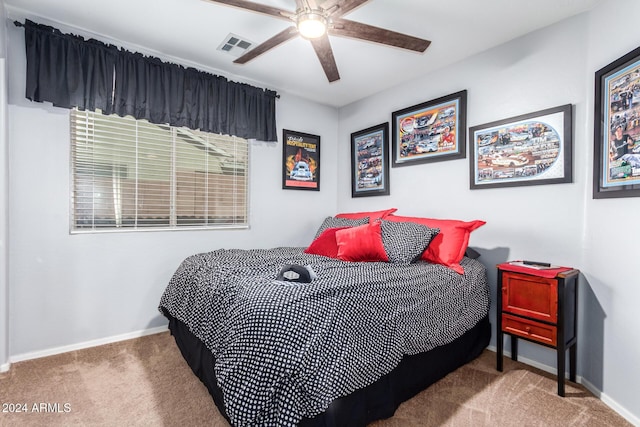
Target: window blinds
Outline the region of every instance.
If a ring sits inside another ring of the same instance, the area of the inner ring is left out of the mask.
[[[248,144],[245,139],[218,135],[165,125],[152,124],[144,120],[72,109],[71,118],[72,210],[71,231],[167,229],[248,227],[248,213],[247,198]]]

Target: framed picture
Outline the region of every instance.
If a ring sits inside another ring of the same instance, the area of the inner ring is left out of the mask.
[[[383,123],[351,134],[351,153],[352,197],[386,195],[390,195],[389,180],[389,164],[388,123]]]
[[[466,154],[466,103],[467,93],[465,89],[459,92],[396,111],[392,113],[393,153],[393,167],[423,163],[465,158]]]
[[[283,129],[283,144],[282,189],[312,190],[320,191],[320,136]]]
[[[469,129],[470,161],[470,188],[474,189],[564,183],[572,182],[572,104],[560,106],[473,127]]]
[[[594,170],[593,199],[604,198],[635,197],[640,196],[640,46],[595,73],[595,94],[594,139]]]

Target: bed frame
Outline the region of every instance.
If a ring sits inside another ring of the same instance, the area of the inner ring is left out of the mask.
[[[491,337],[491,327],[488,315],[458,339],[448,344],[420,354],[405,356],[396,368],[367,387],[357,390],[349,395],[334,400],[326,411],[311,419],[303,419],[298,426],[306,427],[347,427],[364,426],[373,421],[391,417],[401,403],[411,398],[452,371],[478,357],[488,345]],[[230,422],[225,410],[222,392],[219,388],[214,373],[214,358],[212,354],[200,340],[190,332],[186,325],[165,312],[169,320],[169,328],[183,356],[197,377],[205,384],[221,414]]]

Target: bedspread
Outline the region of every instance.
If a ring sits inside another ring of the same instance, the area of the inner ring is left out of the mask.
[[[215,376],[222,391],[228,416],[235,426],[294,426],[304,417],[312,417],[326,409],[333,400],[370,384],[393,369],[405,354],[416,354],[453,341],[487,315],[489,308],[489,290],[484,266],[475,260],[463,258],[464,276],[442,266],[423,262],[407,264],[345,262],[321,256],[304,254],[302,248],[276,248],[267,250],[221,250],[190,256],[178,268],[161,298],[159,309],[182,321],[212,352],[215,358]],[[274,279],[285,264],[311,265],[318,276],[310,283],[283,282]]]

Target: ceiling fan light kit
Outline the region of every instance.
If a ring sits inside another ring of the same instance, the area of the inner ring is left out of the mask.
[[[419,53],[423,53],[431,42],[427,40],[385,29],[358,22],[342,19],[342,16],[371,0],[294,0],[297,7],[296,13],[247,0],[209,0],[209,1],[239,8],[286,20],[295,24],[256,46],[235,60],[233,63],[244,64],[273,48],[299,35],[309,40],[330,83],[336,81],[340,78],[328,35],[329,36],[347,37],[400,48]]]
[[[302,13],[297,16],[297,27],[301,36],[307,39],[314,39],[323,36],[326,32],[328,24],[327,18],[318,10],[314,10]]]

